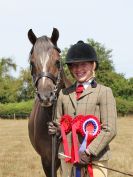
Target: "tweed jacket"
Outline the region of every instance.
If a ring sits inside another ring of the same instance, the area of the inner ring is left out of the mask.
[[[102,160],[108,160],[109,158],[109,144],[116,134],[116,119],[117,117],[115,100],[111,89],[108,87],[98,84],[97,84],[96,88],[92,88],[91,85],[86,89],[84,91],[81,95],[79,99],[80,100],[76,100],[76,96],[75,91],[76,87],[76,83],[74,84],[68,88],[60,91],[57,103],[57,119],[59,120],[64,114],[68,114],[74,118],[75,116],[80,115],[88,115],[90,114],[95,116],[100,120],[101,126],[101,131],[95,139],[91,142],[87,148],[92,155],[92,159],[93,161]],[[71,148],[71,134],[70,132],[67,136],[69,145],[70,150]],[[63,147],[62,142],[60,145],[59,152],[63,152]],[[79,143],[81,143],[80,141],[81,137],[79,137]]]

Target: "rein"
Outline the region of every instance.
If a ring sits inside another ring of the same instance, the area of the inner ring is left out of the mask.
[[[62,64],[60,60],[59,64],[58,69],[59,67],[59,70],[56,83],[54,90],[54,99],[52,113],[52,121],[55,121],[55,115],[57,100],[59,89],[60,83],[61,85],[61,79],[62,81],[61,76],[61,74],[63,70],[62,68]],[[56,135],[52,135],[52,177],[55,177],[56,165],[56,158],[55,160],[56,156],[56,148],[57,140]]]

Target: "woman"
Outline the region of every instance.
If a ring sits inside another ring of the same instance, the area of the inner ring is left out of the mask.
[[[63,115],[69,115],[73,118],[79,115],[93,115],[99,119],[100,123],[101,129],[100,133],[96,136],[86,148],[85,150],[79,153],[79,162],[75,164],[67,163],[63,157],[64,150],[62,141],[60,144],[59,152],[61,161],[62,169],[62,176],[64,177],[77,176],[76,172],[77,168],[80,168],[80,177],[87,176],[85,177],[92,176],[87,170],[87,165],[91,162],[97,165],[92,165],[93,173],[93,177],[107,177],[107,169],[96,166],[98,165],[107,167],[109,158],[109,144],[116,135],[116,116],[117,118],[116,110],[116,106],[115,102],[114,97],[110,88],[96,83],[95,78],[95,72],[98,68],[98,61],[96,53],[93,47],[87,44],[82,41],[79,41],[71,47],[68,51],[66,58],[66,64],[67,64],[71,74],[75,78],[76,82],[68,88],[61,90],[59,96],[57,104],[57,119],[60,120]],[[58,124],[53,123],[49,123],[49,133],[53,134],[57,133],[59,136],[60,132],[60,126],[55,126]],[[71,149],[72,140],[71,135],[71,131],[67,136],[68,143],[69,145],[69,149]],[[79,144],[81,145],[83,139],[78,134],[79,138]]]

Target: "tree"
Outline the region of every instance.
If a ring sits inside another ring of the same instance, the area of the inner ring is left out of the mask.
[[[13,59],[9,58],[1,58],[0,61],[0,78],[10,77],[10,69],[12,69],[16,71],[16,65],[13,61]]]
[[[5,103],[12,102],[16,101],[16,80],[15,78],[11,76],[10,71],[10,69],[16,70],[16,65],[11,58],[1,58],[0,61],[0,103]]]
[[[66,64],[65,65],[66,56],[68,49],[69,48],[65,48],[62,52],[61,57],[63,67],[65,74],[70,81],[74,82],[74,78],[72,77],[68,68]]]
[[[114,71],[114,67],[113,62],[111,58],[112,58],[112,54],[111,56],[112,50],[110,49],[111,50],[104,48],[106,47],[98,42],[96,42],[92,39],[87,39],[88,44],[90,44],[93,48],[94,46],[95,51],[96,51],[99,63],[99,67],[98,71],[101,72],[110,71]]]
[[[18,101],[26,101],[30,99],[34,98],[34,89],[31,75],[30,70],[29,68],[25,68],[27,69],[23,69],[20,71],[20,75],[19,79],[20,85],[18,91]]]

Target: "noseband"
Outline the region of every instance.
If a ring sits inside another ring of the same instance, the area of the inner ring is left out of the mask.
[[[37,88],[38,82],[42,77],[46,77],[52,80],[55,85],[56,85],[57,79],[57,77],[56,77],[52,74],[48,72],[42,72],[37,75],[33,74],[33,79],[35,87]]]

